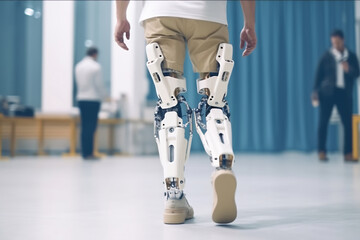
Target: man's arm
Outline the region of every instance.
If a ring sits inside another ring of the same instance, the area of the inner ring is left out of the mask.
[[[324,55],[320,60],[317,67],[315,75],[315,79],[314,83],[313,90],[311,97],[312,101],[319,101],[319,91],[321,82],[323,78],[323,65],[325,57]]]
[[[256,34],[255,31],[255,7],[256,3],[255,0],[240,0],[243,12],[244,18],[244,26],[241,32],[240,37],[240,48],[243,49],[246,42],[246,48],[243,53],[243,56],[247,56],[251,54],[252,51],[256,48],[257,40]]]
[[[130,37],[130,25],[127,19],[126,13],[128,8],[129,0],[117,0],[116,3],[116,9],[117,23],[116,25],[114,34],[115,40],[120,47],[126,50],[129,50],[127,46],[124,42],[124,33],[129,41]]]
[[[346,75],[347,73],[350,77],[354,78],[357,78],[359,75],[359,65],[358,60],[355,54],[352,54],[352,57],[350,62],[350,58],[348,62],[346,62],[347,66],[347,70],[346,71],[344,67],[344,71]]]
[[[95,76],[94,83],[96,90],[97,90],[100,97],[103,102],[109,95],[105,88],[103,79],[102,70],[100,66],[96,71]]]

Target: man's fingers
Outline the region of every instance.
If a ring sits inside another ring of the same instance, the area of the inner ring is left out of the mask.
[[[124,42],[124,40],[123,36],[125,32],[121,32],[115,35],[115,40],[118,45],[125,50],[129,50],[127,46]],[[128,40],[130,37],[130,33],[128,32],[126,32],[126,36]]]
[[[124,42],[122,38],[120,38],[120,39],[116,37],[115,40],[118,45],[125,50],[129,50],[127,46]]]
[[[247,56],[248,55],[249,47],[249,43],[246,43],[246,47],[244,51],[243,52],[242,56]]]
[[[249,55],[250,54],[248,49],[245,49],[242,55],[244,57]]]
[[[244,57],[250,55],[252,51],[253,50],[246,49],[243,53],[243,55]]]
[[[247,46],[243,53],[243,56],[247,56],[251,54],[251,53],[255,48],[255,47],[249,44],[247,44]]]
[[[126,44],[122,42],[122,43],[119,44],[119,46],[125,50],[129,50]]]
[[[116,36],[115,39],[115,40],[119,45],[121,45],[119,44],[124,42],[122,37],[120,37]]]
[[[243,49],[245,44],[245,41],[242,39],[241,38],[240,45],[240,49]]]
[[[123,32],[119,32],[121,33],[116,33],[115,36],[115,40],[118,42],[123,42]]]
[[[251,53],[256,47],[256,39],[255,41],[253,40],[249,40],[248,42],[247,40],[246,48],[244,52],[243,51],[243,56],[247,56],[251,54]]]

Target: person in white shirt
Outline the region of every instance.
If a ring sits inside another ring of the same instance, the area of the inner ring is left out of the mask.
[[[89,160],[98,159],[93,154],[94,135],[96,130],[101,101],[105,99],[107,96],[104,86],[101,69],[101,65],[97,62],[98,52],[98,48],[92,47],[87,50],[87,56],[82,59],[75,67],[75,72],[77,92],[77,100],[80,111],[81,123],[81,150],[83,159]]]
[[[229,108],[225,99],[228,84],[234,64],[232,57],[232,46],[229,42],[226,11],[227,1],[214,1],[204,0],[200,1],[145,1],[139,23],[144,27],[147,44],[146,51],[148,59],[147,66],[154,83],[159,100],[155,112],[155,136],[164,173],[165,203],[163,218],[165,224],[180,224],[193,217],[194,213],[193,209],[188,202],[183,191],[185,183],[184,172],[184,165],[189,155],[192,136],[192,110],[181,93],[186,92],[186,82],[183,76],[183,69],[186,47],[188,48],[194,71],[198,73],[200,77],[197,81],[198,91],[203,96],[195,112],[195,122],[197,131],[214,168],[212,182],[214,194],[212,218],[215,223],[229,223],[235,220],[237,213],[235,199],[236,179],[232,170],[234,155],[232,148],[231,129]],[[247,56],[255,49],[257,41],[255,30],[255,1],[243,0],[241,4],[244,15],[244,26],[240,35],[240,48],[246,47],[242,56]],[[129,1],[117,1],[117,23],[115,29],[115,40],[122,49],[129,50],[124,40],[130,38],[130,25],[127,20],[126,13]]]
[[[315,77],[315,82],[312,95],[313,106],[320,105],[318,131],[318,156],[320,161],[328,160],[326,153],[326,143],[328,123],[334,106],[336,106],[341,118],[344,128],[344,161],[353,161],[352,150],[352,101],[354,83],[359,74],[359,65],[356,55],[346,48],[344,38],[344,33],[340,30],[334,30],[331,35],[331,41],[332,47],[324,53],[319,62]]]

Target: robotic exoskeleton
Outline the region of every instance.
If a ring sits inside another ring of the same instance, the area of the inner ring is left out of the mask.
[[[148,61],[147,66],[153,80],[159,100],[155,111],[154,132],[162,165],[164,170],[164,182],[166,190],[166,194],[171,195],[167,197],[180,197],[185,184],[184,171],[184,166],[190,151],[192,136],[192,110],[181,93],[186,91],[186,80],[181,77],[164,76],[161,66],[164,57],[160,48],[157,43],[148,44],[146,48]],[[182,115],[182,104],[186,114],[184,119]],[[186,134],[186,128],[188,128],[188,134]]]
[[[162,165],[164,172],[164,181],[167,197],[180,197],[185,184],[184,171],[184,166],[189,154],[191,145],[193,128],[192,125],[192,116],[193,112],[184,98],[181,94],[186,91],[186,80],[181,76],[174,74],[169,76],[164,73],[161,65],[164,59],[160,46],[156,43],[147,44],[146,51],[148,60],[147,66],[155,86],[158,98],[159,98],[155,111],[154,132]],[[213,166],[217,168],[231,169],[234,159],[234,154],[232,148],[230,114],[228,105],[225,98],[229,81],[234,63],[232,59],[232,44],[221,43],[219,46],[216,59],[219,64],[219,68],[218,75],[203,79],[197,80],[197,88],[199,93],[203,95],[198,107],[194,112],[196,129],[207,153],[210,157]],[[183,117],[182,112],[186,112]]]
[[[197,80],[197,85],[198,93],[204,95],[199,104],[197,109],[195,109],[196,129],[199,134],[205,150],[210,157],[213,166],[217,168],[231,169],[234,159],[234,155],[232,147],[232,141],[230,117],[229,107],[225,98],[227,91],[228,84],[234,64],[232,57],[232,44],[223,43],[219,45],[216,59],[219,64],[219,68],[218,75],[203,79]]]

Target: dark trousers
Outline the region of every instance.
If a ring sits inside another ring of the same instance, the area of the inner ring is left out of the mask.
[[[79,105],[81,121],[81,143],[82,157],[85,158],[89,156],[93,155],[94,134],[95,134],[96,129],[98,120],[98,115],[100,107],[100,102],[98,101],[79,101],[78,103]]]
[[[328,125],[329,121],[334,105],[336,105],[338,112],[339,112],[344,129],[344,154],[352,153],[352,97],[343,89],[335,88],[335,89],[332,95],[319,94],[320,99],[320,116],[318,130],[318,152],[326,152],[326,142]]]

